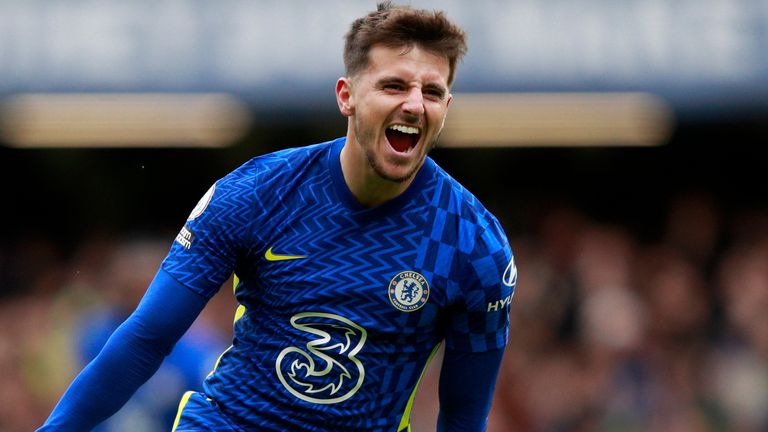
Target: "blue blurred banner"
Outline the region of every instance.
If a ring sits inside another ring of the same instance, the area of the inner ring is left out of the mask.
[[[0,95],[21,92],[112,91],[225,91],[237,94],[252,103],[298,107],[327,104],[336,78],[343,74],[341,58],[343,36],[351,20],[375,7],[374,2],[331,0],[318,1],[174,0],[159,1],[87,0],[57,1],[49,0],[0,0]],[[766,0],[581,0],[557,1],[521,0],[476,0],[472,1],[412,1],[413,6],[442,9],[467,29],[470,36],[470,52],[457,77],[457,91],[651,91],[682,105],[695,105],[702,102],[765,106],[768,93],[768,11]]]

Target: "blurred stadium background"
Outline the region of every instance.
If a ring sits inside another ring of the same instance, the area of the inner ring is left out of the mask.
[[[459,70],[445,134],[432,156],[500,217],[516,253],[521,276],[512,309],[510,342],[489,422],[490,431],[758,431],[768,429],[768,195],[764,151],[768,134],[768,4],[762,0],[620,0],[540,1],[535,0],[413,1],[414,6],[443,9],[470,32],[470,52]],[[278,149],[328,140],[345,133],[345,122],[337,112],[332,87],[341,70],[342,36],[351,20],[374,7],[373,1],[98,1],[0,0],[0,179],[4,196],[0,227],[0,431],[27,431],[42,422],[72,377],[137,301],[187,214],[213,181],[253,156]],[[184,388],[197,385],[228,341],[234,307],[229,290],[223,288],[161,372],[104,430],[161,430]],[[413,430],[433,430],[437,370],[431,368],[422,386]]]

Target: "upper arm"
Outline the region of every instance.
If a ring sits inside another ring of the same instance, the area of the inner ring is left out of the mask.
[[[168,255],[162,264],[162,268],[178,281],[193,291],[207,298],[212,297],[233,272],[242,252],[247,249],[255,218],[253,205],[254,187],[246,165],[216,182],[203,197],[191,213],[174,242]]]
[[[482,352],[505,348],[508,336],[510,304],[515,290],[517,272],[512,252],[505,237],[499,226],[492,226],[479,232],[471,250],[465,254],[461,254],[456,279],[456,294],[450,308],[449,321],[446,336],[446,348],[466,352]]]
[[[510,303],[515,290],[517,273],[513,256],[505,235],[498,224],[496,223],[479,231],[470,249],[460,255],[461,265],[457,266],[460,271],[456,278],[457,292],[450,308],[448,327],[446,335],[446,350],[440,377],[440,411],[438,423],[438,431],[469,431],[484,430],[504,350],[508,339]]]
[[[162,355],[167,355],[176,343],[188,329],[206,305],[208,299],[191,290],[176,280],[169,273],[160,269],[134,312],[123,325],[129,329],[127,334],[141,340],[142,345],[156,346],[163,351]]]

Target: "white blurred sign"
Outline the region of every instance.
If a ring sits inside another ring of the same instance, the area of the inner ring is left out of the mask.
[[[330,0],[319,1],[173,0],[160,1],[88,0],[55,1],[49,0],[0,0],[0,92],[36,91],[173,90],[222,90],[260,97],[290,94],[314,98],[330,96],[335,79],[343,73],[341,57],[343,36],[352,20],[375,6],[373,2]],[[560,89],[672,89],[682,86],[701,92],[713,86],[768,87],[768,2],[761,0],[515,0],[479,0],[455,1],[412,1],[413,6],[443,9],[469,31],[471,52],[459,71],[457,86],[475,90]]]

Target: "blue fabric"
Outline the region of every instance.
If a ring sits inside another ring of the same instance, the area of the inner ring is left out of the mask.
[[[504,351],[503,349],[472,353],[451,350],[447,349],[445,354],[441,371],[439,388],[440,410],[438,417],[437,432],[446,432],[484,431],[486,426],[487,418],[493,396],[496,381]]]
[[[350,430],[390,432],[408,421],[408,401],[435,346],[445,339],[446,349],[475,353],[502,349],[507,341],[510,302],[515,286],[504,276],[512,267],[512,251],[497,219],[471,194],[428,157],[405,193],[372,209],[360,205],[346,184],[339,159],[346,140],[342,139],[260,155],[218,180],[186,221],[162,266],[168,273],[200,295],[210,298],[233,271],[240,278],[235,294],[243,315],[234,323],[234,341],[204,383],[204,392],[228,420],[243,430],[274,431],[298,430],[309,431]]]
[[[120,409],[140,386],[152,376],[173,347],[194,321],[207,302],[205,298],[191,291],[161,269],[156,276],[135,312],[116,330],[97,357],[88,365],[72,383],[46,422],[38,431],[85,431],[90,430]]]
[[[67,420],[82,426],[62,430],[83,430],[116,411],[153,371],[210,297],[233,272],[239,277],[235,296],[240,305],[233,343],[204,382],[204,392],[216,411],[185,412],[192,425],[207,424],[204,416],[217,411],[240,430],[278,431],[293,430],[317,431],[340,430],[391,431],[409,422],[409,399],[435,346],[444,340],[448,356],[445,372],[443,424],[454,426],[483,424],[499,358],[469,354],[502,350],[507,342],[510,302],[514,291],[512,251],[497,219],[470,193],[428,158],[405,193],[379,206],[367,209],[356,202],[344,179],[339,158],[346,139],[342,138],[325,143],[258,156],[215,183],[186,221],[162,266],[161,278],[176,289],[159,289],[160,302],[151,288],[146,301],[95,362],[72,387],[52,417],[51,424]],[[473,401],[460,400],[474,387]],[[85,414],[73,415],[75,406]]]

